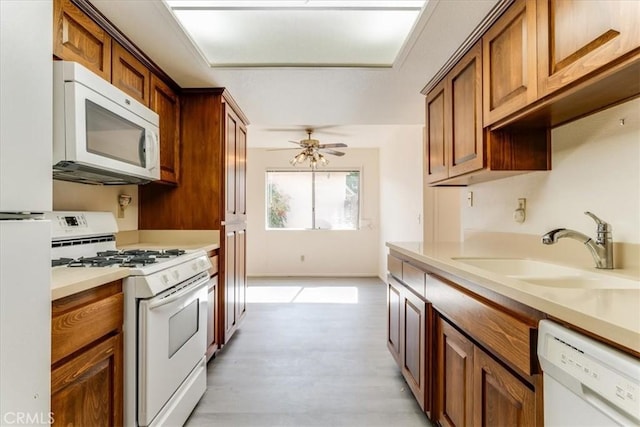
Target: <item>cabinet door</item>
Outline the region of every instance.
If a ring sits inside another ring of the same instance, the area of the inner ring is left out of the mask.
[[[217,285],[218,275],[211,277],[208,291],[207,318],[207,349],[206,354],[208,359],[212,356],[218,348],[218,344],[216,340],[216,328],[217,324],[216,320],[217,312],[216,308],[217,304]]]
[[[476,346],[474,350],[474,426],[536,426],[535,392]],[[542,420],[538,420],[538,424],[542,426]]]
[[[246,314],[246,297],[247,289],[246,266],[246,229],[236,231],[236,254],[235,258],[236,270],[236,307],[235,307],[238,326]]]
[[[150,78],[151,74],[148,68],[116,42],[112,43],[112,83],[121,90],[130,95],[139,102],[149,107],[150,97]]]
[[[243,124],[240,121],[238,128],[236,154],[236,213],[238,216],[238,220],[246,220],[246,166],[247,144],[247,131]]]
[[[484,112],[483,117],[485,127],[508,115],[517,111],[535,100],[537,95],[536,62],[536,0],[517,0],[482,37],[483,64],[483,100]]]
[[[224,343],[228,342],[237,325],[236,297],[237,293],[236,286],[237,281],[236,276],[235,258],[236,258],[236,232],[227,230],[225,234],[224,251],[225,249],[224,258],[225,265],[224,278]]]
[[[179,179],[180,165],[180,104],[178,95],[166,84],[156,76],[151,74],[151,94],[150,105],[152,110],[158,113],[160,121],[160,156],[161,180],[170,183],[178,183]]]
[[[473,385],[474,347],[473,343],[443,319],[438,316],[437,321],[437,333],[436,388],[435,392],[436,398],[436,420],[443,426],[455,426],[460,427],[473,425]]]
[[[229,105],[225,104],[225,117],[224,166],[225,170],[224,175],[225,181],[224,185],[225,193],[225,202],[224,220],[228,223],[235,222],[237,211],[237,196],[238,176],[237,167],[238,129],[240,125],[240,121]]]
[[[612,0],[587,1],[581,0],[545,0],[538,3],[538,75],[540,96],[545,96],[617,59],[640,46],[640,28],[638,21],[640,14],[640,2],[635,0],[628,1]]]
[[[53,414],[55,425],[68,426],[113,426],[122,425],[123,371],[122,334],[120,333],[107,339],[72,358],[51,371],[51,410]]]
[[[420,406],[424,411],[427,393],[426,350],[427,328],[427,304],[421,299],[408,290],[404,290],[402,304],[402,315],[403,323],[401,343],[401,349],[402,373]]]
[[[447,110],[445,100],[449,95],[446,95],[447,83],[446,78],[432,90],[426,97],[426,118],[425,141],[425,178],[428,183],[439,181],[448,177],[448,139],[451,135],[446,130],[448,118]]]
[[[451,127],[446,130],[450,133],[451,144],[448,148],[449,168],[449,176],[452,177],[484,168],[484,150],[482,126],[482,67],[481,44],[477,43],[458,63],[449,74],[448,81],[451,95],[447,113],[451,115]]]
[[[387,347],[398,364],[400,365],[400,348],[401,326],[401,293],[402,285],[400,285],[391,277],[389,277],[387,289],[387,303],[388,307],[387,314]]]
[[[53,17],[54,21],[53,53],[60,59],[77,62],[83,65],[106,80],[111,81],[111,38],[102,28],[68,0],[55,0]]]

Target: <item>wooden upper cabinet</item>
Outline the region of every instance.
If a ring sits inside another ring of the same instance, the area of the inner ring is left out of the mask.
[[[54,55],[61,59],[80,63],[106,80],[111,81],[111,47],[112,39],[101,27],[87,16],[68,0],[54,0],[53,27],[54,27],[53,50]]]
[[[483,108],[484,126],[488,126],[518,110],[536,100],[537,94],[536,59],[536,0],[517,0],[491,27],[482,38],[483,62]]]
[[[635,0],[627,1],[541,0],[538,4],[538,76],[540,97],[545,96],[577,80],[640,47],[640,27],[638,20],[640,16],[640,2]]]
[[[483,168],[484,164],[484,150],[482,126],[482,66],[481,45],[478,43],[465,55],[449,74],[450,102],[449,112],[451,120],[450,125],[451,138],[449,152],[449,176],[456,176]]]
[[[144,105],[149,106],[150,98],[150,82],[151,74],[149,69],[125,49],[118,42],[113,42],[112,51],[112,83],[117,87]]]
[[[428,183],[439,181],[448,177],[448,160],[447,156],[448,150],[448,140],[450,136],[446,129],[445,120],[446,122],[447,111],[445,107],[447,80],[445,79],[432,90],[426,97],[426,117],[425,140],[425,176]]]
[[[180,176],[180,103],[178,94],[154,74],[151,74],[150,83],[150,106],[152,110],[158,113],[160,122],[160,154],[161,180],[168,183],[178,183]]]
[[[478,42],[456,65],[443,80],[427,95],[426,106],[426,150],[426,181],[431,183],[484,168],[485,151],[482,128],[482,47]]]

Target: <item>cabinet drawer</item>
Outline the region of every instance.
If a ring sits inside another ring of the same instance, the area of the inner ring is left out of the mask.
[[[119,287],[114,287],[113,284],[103,286],[97,290],[91,290],[54,301],[52,309],[53,314],[52,323],[52,353],[51,360],[52,364],[114,331],[121,330],[123,322],[123,296],[120,283],[118,282]],[[105,297],[103,293],[112,293]],[[115,293],[109,291],[119,290]]]
[[[514,317],[440,280],[432,275],[429,275],[427,287],[427,298],[437,310],[478,342],[509,364],[528,376],[537,373],[537,365],[535,352],[536,332],[536,325],[529,325]]]
[[[210,256],[209,259],[213,267],[209,268],[209,272],[210,276],[213,276],[217,274],[219,270],[218,263],[218,255],[213,255],[215,256]]]
[[[387,267],[390,274],[399,279],[402,279],[402,264],[403,264],[402,260],[391,255],[387,255]]]
[[[421,296],[424,297],[425,293],[426,273],[423,271],[413,266],[407,262],[403,262],[402,271],[402,278],[405,283],[416,292]]]

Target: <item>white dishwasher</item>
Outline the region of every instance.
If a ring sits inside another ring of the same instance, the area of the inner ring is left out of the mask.
[[[640,360],[548,320],[542,320],[539,325],[538,354],[543,371],[544,393],[544,423],[545,427],[590,426],[640,426]]]

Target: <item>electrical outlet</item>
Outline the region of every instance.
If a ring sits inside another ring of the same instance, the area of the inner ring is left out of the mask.
[[[473,207],[473,193],[472,191],[468,191],[467,194],[467,203],[468,207]]]
[[[522,223],[525,222],[526,218],[526,198],[519,198],[518,201],[518,206],[516,210],[514,211],[513,215],[514,221],[518,223]]]

